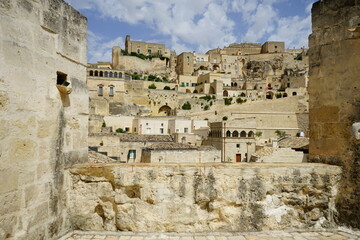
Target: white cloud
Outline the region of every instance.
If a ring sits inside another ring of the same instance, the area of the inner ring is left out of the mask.
[[[95,63],[99,61],[111,61],[112,57],[112,47],[115,46],[119,46],[124,49],[124,41],[122,37],[118,37],[109,41],[104,41],[103,37],[99,36],[94,33],[90,31],[88,31],[88,57],[89,55],[88,62],[91,63]]]
[[[97,11],[102,17],[115,19],[121,22],[125,22],[134,26],[144,24],[154,32],[154,36],[164,36],[169,38],[167,47],[175,50],[179,53],[186,51],[192,51],[205,52],[210,49],[229,45],[230,43],[242,41],[263,42],[269,40],[286,41],[286,46],[307,46],[307,37],[310,32],[309,1],[315,0],[303,0],[304,6],[302,13],[307,13],[307,17],[294,16],[290,17],[282,17],[278,7],[286,0],[66,0],[79,9],[91,9]],[[104,43],[105,40],[91,32],[89,36],[89,50],[90,60],[110,60],[112,45],[106,46],[113,41],[123,40],[120,36],[114,40]],[[241,21],[242,30],[237,27]],[[195,49],[190,49],[191,45]]]

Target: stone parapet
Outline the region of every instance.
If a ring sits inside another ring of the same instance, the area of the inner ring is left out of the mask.
[[[68,169],[67,176],[69,180],[68,205],[74,228],[87,231],[96,231],[173,232],[214,232],[253,231],[308,228],[310,229],[335,227],[334,218],[337,214],[335,208],[335,197],[337,193],[341,172],[341,167],[321,164],[165,164],[81,164]]]

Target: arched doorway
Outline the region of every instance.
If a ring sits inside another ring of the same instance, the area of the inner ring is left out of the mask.
[[[191,90],[190,89],[186,89],[186,93],[191,93]]]
[[[274,95],[273,92],[267,92],[266,95],[266,99],[273,99]]]
[[[161,107],[160,107],[158,112],[160,115],[169,116],[171,112],[171,108],[169,106],[165,105]]]
[[[215,87],[210,86],[209,93],[210,94],[216,94],[216,92],[214,88]]]
[[[198,93],[198,91],[196,90],[194,90],[193,93]]]
[[[224,97],[228,97],[228,91],[226,89],[224,92],[223,90],[223,95]]]

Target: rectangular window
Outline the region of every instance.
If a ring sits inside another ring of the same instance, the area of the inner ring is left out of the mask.
[[[226,65],[224,65],[224,69],[226,69]]]
[[[112,96],[110,97],[114,96],[114,86],[110,86],[109,91],[109,96]]]
[[[184,128],[184,133],[188,133],[188,128]]]
[[[128,155],[128,159],[135,159],[136,157],[136,150],[129,150]]]
[[[99,85],[98,88],[98,96],[103,96],[103,85]]]
[[[130,128],[129,130],[129,127],[126,127],[125,130],[127,132],[129,132]]]
[[[185,85],[184,81],[183,83],[182,81],[181,86],[184,87]]]
[[[287,87],[290,87],[290,83],[287,83]]]
[[[189,86],[189,83],[186,83],[186,86]]]
[[[160,128],[160,134],[163,134],[164,133],[164,129],[162,128]]]
[[[162,53],[162,51],[160,50],[158,50],[158,54],[161,55]]]
[[[240,148],[240,144],[236,144],[236,147],[239,148]]]
[[[137,52],[139,55],[141,51],[138,47]]]
[[[152,52],[151,49],[148,49],[148,53],[150,56]]]
[[[151,134],[151,128],[146,128],[146,134]]]

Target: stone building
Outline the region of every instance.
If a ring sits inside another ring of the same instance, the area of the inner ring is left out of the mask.
[[[176,73],[179,75],[192,75],[194,71],[194,54],[192,53],[184,52],[177,56]]]
[[[342,166],[343,174],[336,202],[338,223],[360,229],[360,146],[359,133],[360,111],[360,73],[359,69],[360,61],[360,1],[325,0],[314,3],[312,10],[312,33],[309,38],[309,46],[310,70],[309,74],[310,116],[310,161],[328,163]]]
[[[175,163],[179,164],[190,163],[221,163],[221,152],[215,148],[210,146],[195,147],[195,146],[179,143],[166,143],[164,144],[153,144],[143,149],[142,152],[141,163]]]
[[[209,145],[213,146],[217,149],[221,150],[222,154],[221,159],[222,162],[249,162],[251,156],[255,151],[256,143],[255,139],[256,127],[256,122],[255,118],[249,118],[245,119],[236,119],[227,121],[217,122],[210,123],[210,131],[208,139],[204,143],[204,145]]]
[[[16,0],[0,1],[0,142],[0,239],[32,240],[55,239],[72,230],[72,222],[68,215],[66,192],[67,179],[64,168],[87,161],[88,96],[86,82],[87,46],[87,19],[62,0],[32,1]]]
[[[125,51],[128,53],[134,52],[138,54],[142,54],[146,56],[166,56],[170,57],[170,51],[166,49],[164,44],[154,43],[149,43],[142,41],[134,41],[130,40],[130,35],[127,35],[125,39]]]
[[[283,53],[285,50],[285,44],[284,42],[274,41],[268,41],[263,44],[261,49],[261,53]]]

